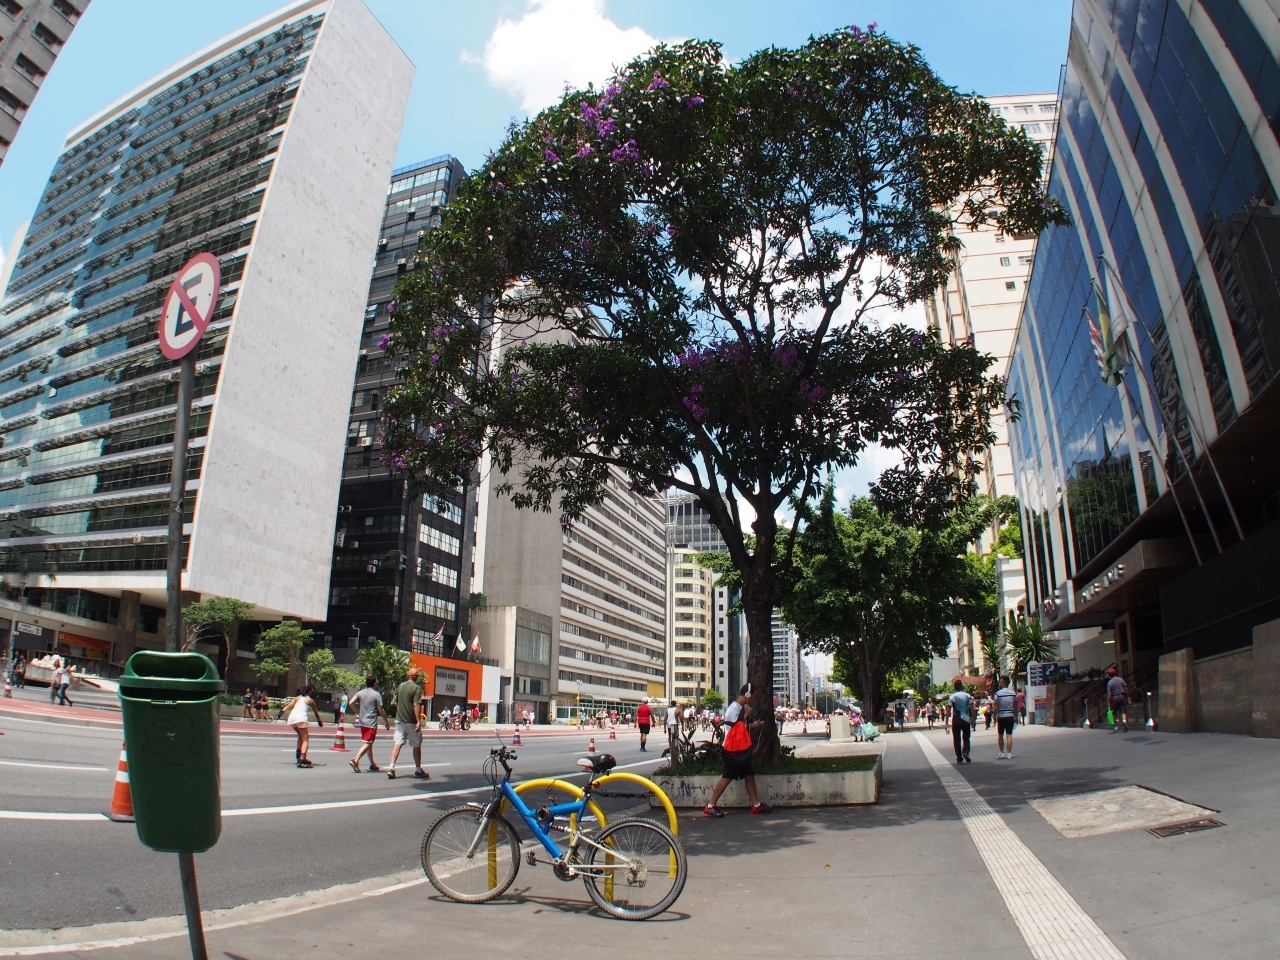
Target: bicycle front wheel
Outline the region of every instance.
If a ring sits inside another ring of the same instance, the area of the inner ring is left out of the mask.
[[[687,861],[682,845],[670,831],[651,820],[638,817],[616,819],[594,839],[607,851],[586,844],[586,866],[591,872],[583,877],[588,894],[597,905],[614,917],[631,920],[649,919],[670,908],[681,894],[687,878]]]
[[[520,865],[520,842],[516,831],[506,819],[496,814],[486,821],[479,810],[473,807],[458,807],[443,814],[435,821],[424,836],[421,851],[422,864],[428,880],[444,896],[459,902],[479,903],[493,899],[505,892],[515,879]]]

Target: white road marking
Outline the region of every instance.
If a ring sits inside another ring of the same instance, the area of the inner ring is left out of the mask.
[[[922,733],[915,732],[915,738],[956,808],[1035,960],[1126,960],[1122,953],[1016,834]]]
[[[0,760],[0,765],[38,768],[42,769],[63,770],[91,771],[96,772],[106,772],[110,769],[106,767],[90,766],[83,766],[52,764],[5,760]]]
[[[379,896],[385,894],[412,887],[428,882],[427,878],[424,876],[420,878],[395,884],[366,892],[362,895],[366,897]]]
[[[492,789],[487,784],[473,787],[434,792],[346,801],[339,801],[266,807],[227,809],[222,810],[222,817],[238,817],[266,815],[284,813],[297,813],[418,801],[480,793]],[[0,811],[0,819],[57,821],[61,820],[78,821],[109,822],[104,814],[82,813],[51,813],[32,811]],[[659,762],[660,757],[635,763],[616,766],[614,770],[622,770]],[[585,776],[585,771],[560,776],[556,779],[568,780]]]

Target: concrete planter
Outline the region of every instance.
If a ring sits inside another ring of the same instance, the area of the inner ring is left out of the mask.
[[[777,774],[756,776],[756,783],[761,799],[770,805],[785,807],[867,804],[878,803],[882,781],[882,757],[877,757],[873,770],[832,773]],[[667,794],[673,805],[679,808],[701,808],[708,803],[719,777],[715,775],[677,777],[673,776],[655,777],[655,781]],[[748,808],[749,800],[742,781],[735,781],[726,789],[718,804],[721,808]]]

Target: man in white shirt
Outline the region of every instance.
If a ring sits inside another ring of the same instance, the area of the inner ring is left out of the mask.
[[[666,729],[669,741],[670,757],[674,764],[677,754],[677,746],[680,724],[680,712],[675,700],[671,700],[668,707],[666,717]]]

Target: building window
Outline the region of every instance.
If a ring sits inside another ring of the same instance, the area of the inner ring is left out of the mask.
[[[1035,105],[1026,104],[1024,105],[1015,105],[1014,109],[1014,113],[1018,115],[1031,115],[1035,113]]]
[[[1033,256],[1029,255],[1022,255],[1024,256],[1019,256],[1018,260],[1020,265],[1029,266],[1033,263]]]
[[[33,35],[37,41],[55,53],[59,52],[64,42],[58,35],[48,28],[42,23],[37,23],[33,31]]]
[[[1040,113],[1052,115],[1056,113],[1057,105],[1053,103],[1043,103],[1039,105]]]
[[[28,105],[4,88],[0,88],[0,109],[16,118],[27,109]]]
[[[461,524],[463,517],[462,507],[440,498],[429,495],[423,495],[423,508],[436,513],[457,524]]]
[[[419,576],[430,579],[435,582],[450,587],[457,587],[459,572],[443,564],[419,560]]]
[[[460,540],[456,537],[452,536],[425,524],[420,525],[420,542],[441,550],[453,556],[460,556]]]
[[[442,618],[448,620],[454,620],[456,616],[456,604],[452,602],[424,594],[419,593],[415,595],[415,611],[421,613]]]
[[[521,694],[541,696],[547,694],[547,680],[541,678],[517,677],[517,690]]]
[[[24,55],[19,54],[15,62],[15,69],[26,77],[34,84],[38,86],[46,75],[46,71],[44,70]]]
[[[551,639],[549,634],[523,626],[517,625],[516,630],[515,658],[529,663],[549,665],[550,661],[550,653]]]
[[[1003,255],[1000,259],[1000,265],[1006,267],[1011,266],[1011,258]]]
[[[16,20],[18,16],[22,13],[23,7],[12,0],[0,0],[0,10],[6,13],[12,18]]]
[[[76,24],[82,12],[66,0],[53,0],[52,8],[71,24]]]
[[[1006,290],[1016,290],[1016,283],[1013,281],[1006,281],[1005,286]]]

